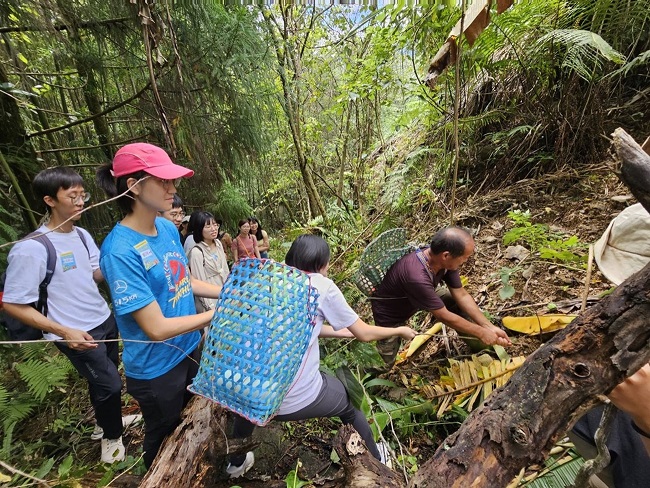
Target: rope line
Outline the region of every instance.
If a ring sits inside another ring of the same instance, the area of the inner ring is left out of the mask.
[[[65,220],[55,227],[37,236],[27,238],[23,238],[13,241],[0,244],[0,249],[9,246],[39,237],[42,235],[46,235],[57,230],[77,216],[82,214],[89,210],[93,209],[118,199],[128,194],[131,189],[151,176],[146,176],[141,178],[132,185],[127,188],[123,193],[102,201],[96,203],[82,209],[81,211]]]
[[[193,361],[194,363],[199,364],[191,355],[193,351],[188,352],[176,345],[166,342],[167,340],[158,341],[150,340],[123,339],[120,338],[116,339],[108,339],[88,341],[69,340],[59,339],[53,340],[45,339],[41,339],[17,341],[0,341],[0,345],[21,345],[37,343],[52,343],[56,342],[63,343],[88,343],[92,344],[99,343],[107,343],[120,342],[124,343],[128,342],[132,343],[149,344],[162,344],[177,349],[186,357]]]

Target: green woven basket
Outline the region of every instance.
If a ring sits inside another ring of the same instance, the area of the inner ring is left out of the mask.
[[[390,268],[397,260],[415,249],[415,246],[407,242],[407,233],[405,228],[395,228],[384,232],[372,241],[366,248],[361,257],[359,268],[353,276],[353,280],[357,287],[367,296],[372,296]]]

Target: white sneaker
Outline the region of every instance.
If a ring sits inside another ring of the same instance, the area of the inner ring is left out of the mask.
[[[138,414],[129,415],[122,417],[122,424],[124,429],[134,426],[142,422],[142,415]],[[93,440],[99,440],[103,438],[104,430],[96,423],[94,429],[90,437],[92,441]]]
[[[391,453],[388,444],[382,441],[377,443],[377,447],[379,451],[380,455],[380,462],[390,469],[394,468],[393,467],[391,457]]]
[[[122,438],[121,437],[117,439],[101,439],[101,460],[102,462],[111,464],[115,462],[123,461],[125,458],[125,448],[122,442]]]
[[[246,457],[242,465],[238,466],[234,466],[229,463],[225,471],[230,475],[230,478],[237,478],[245,474],[249,470],[250,470],[254,463],[254,456],[253,452],[248,451]]]

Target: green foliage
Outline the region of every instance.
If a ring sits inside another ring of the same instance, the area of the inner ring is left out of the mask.
[[[219,190],[215,192],[213,203],[207,206],[209,210],[215,217],[223,220],[226,227],[233,233],[233,238],[239,231],[237,224],[240,219],[247,219],[252,213],[252,209],[250,205],[239,189],[231,183],[225,183]]]
[[[16,438],[17,427],[21,427],[29,419],[48,409],[48,405],[53,396],[61,396],[60,392],[67,388],[67,379],[73,368],[70,362],[50,345],[31,343],[20,347],[12,346],[0,346],[3,350],[0,361],[5,373],[0,378],[0,409],[2,444],[0,458],[10,461],[18,455],[14,464],[24,462],[26,457],[30,458],[32,463],[41,457],[44,444],[41,440],[34,443],[26,443]],[[83,466],[72,466],[72,461],[66,460],[60,468],[60,478],[77,477],[83,470]],[[57,460],[46,456],[38,471],[43,473],[43,477],[50,471]],[[68,409],[58,406],[52,425],[59,421],[58,415],[68,415]],[[27,466],[22,469],[28,472],[34,471]],[[68,417],[67,421],[60,421],[69,426],[70,421]]]
[[[137,475],[144,475],[147,471],[142,456],[137,457],[137,458],[130,454],[128,454],[124,460],[110,465],[104,464],[103,467],[106,470],[104,474],[97,484],[98,487],[110,486],[109,484],[122,472],[128,469],[130,474]],[[230,488],[235,488],[234,486]]]
[[[515,210],[508,212],[508,216],[514,225],[513,228],[506,232],[503,237],[503,244],[508,245],[515,243],[523,243],[528,245],[531,251],[535,251],[547,242],[548,226],[541,224],[534,224],[530,222],[530,211]]]
[[[304,481],[300,479],[298,474],[299,470],[302,466],[302,462],[298,459],[295,470],[290,471],[286,478],[286,484],[287,488],[301,488],[307,486],[311,486],[314,484],[309,481]]]
[[[416,456],[408,455],[397,455],[397,462],[406,469],[408,473],[413,474],[417,472],[419,468]]]
[[[68,374],[68,369],[60,364],[66,360],[56,359],[62,356],[56,356],[48,360],[37,360],[31,359],[25,362],[17,363],[15,367],[21,377],[27,384],[29,390],[37,401],[43,401],[48,393],[55,387],[64,387]]]
[[[541,37],[537,43],[541,52],[548,50],[551,44],[557,43],[565,46],[564,58],[561,62],[561,67],[570,69],[587,81],[593,81],[602,75],[603,61],[608,61],[620,65],[625,62],[625,56],[613,48],[599,35],[591,31],[576,29],[556,29]]]
[[[539,252],[540,258],[563,263],[582,263],[587,259],[583,252],[586,246],[580,242],[577,236],[566,237],[559,233],[550,231],[547,225],[536,223],[532,224],[529,211],[515,210],[507,213],[509,217],[515,225],[503,235],[503,243],[507,245],[518,243],[527,245],[532,252]],[[508,286],[511,274],[515,271],[508,268],[502,268],[501,277],[504,287]],[[508,287],[508,293],[512,291],[511,295],[515,292]]]
[[[499,274],[502,285],[499,291],[499,297],[503,300],[507,300],[513,296],[516,291],[514,287],[511,283],[511,279],[514,274],[521,271],[521,267],[517,266],[511,268],[507,267],[503,267],[499,270]]]

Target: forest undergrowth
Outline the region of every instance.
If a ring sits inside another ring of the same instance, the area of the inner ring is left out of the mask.
[[[587,246],[600,236],[613,216],[631,203],[626,190],[607,165],[600,164],[578,172],[550,174],[532,181],[523,181],[502,190],[458,199],[457,223],[473,231],[477,245],[475,254],[461,269],[469,291],[492,321],[498,324],[505,315],[533,315],[556,311],[578,313],[585,286]],[[3,410],[3,453],[20,468],[41,466],[31,473],[37,478],[49,480],[53,486],[136,486],[143,469],[139,456],[143,434],[141,425],[128,430],[125,435],[129,456],[126,461],[110,468],[95,464],[100,444],[89,439],[94,424],[84,385],[73,370],[60,364],[54,352],[32,347],[11,348],[2,345],[4,361],[16,361],[2,383],[11,390],[0,391],[0,406]],[[408,359],[386,373],[376,372],[381,363],[372,345],[351,341],[328,340],[323,343],[323,366],[343,379],[355,400],[372,421],[372,426],[390,443],[396,457],[396,468],[408,476],[430,457],[445,437],[457,429],[470,411],[466,397],[454,399],[442,413],[440,397],[435,397],[435,385],[447,380],[452,364],[473,358],[471,349],[451,330],[447,339],[437,334]],[[313,420],[272,425],[255,433],[259,446],[255,465],[238,486],[286,486],[301,479],[316,486],[340,486],[342,475],[330,446],[339,422],[332,420]],[[331,236],[335,249],[331,275],[363,318],[371,322],[370,305],[349,280],[355,261],[372,236],[369,229],[342,228]],[[445,207],[440,206],[433,212],[418,212],[402,223],[412,241],[425,243],[436,229],[448,224]],[[485,351],[478,355],[495,359],[524,357],[539,347],[549,336],[528,336],[510,333],[513,345],[505,352]],[[589,285],[589,297],[596,300],[612,287],[595,269]],[[567,243],[573,258],[541,257],[541,245]],[[26,359],[50,372],[40,379],[22,374],[18,364]],[[427,314],[417,314],[410,325],[424,333],[432,324]],[[137,412],[137,406],[125,394],[124,415]],[[228,480],[215,480],[215,486],[233,486]],[[275,258],[281,259],[282,246],[275,246]],[[25,391],[19,395],[9,399],[7,391]],[[288,230],[286,240],[304,229]],[[524,248],[514,255],[507,248],[516,246]],[[533,467],[532,472],[539,472],[543,467]],[[355,238],[354,232],[368,232]]]

